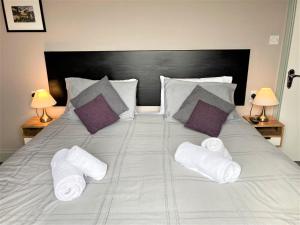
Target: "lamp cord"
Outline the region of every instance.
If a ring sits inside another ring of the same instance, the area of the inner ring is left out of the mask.
[[[250,116],[251,117],[252,116],[253,102],[251,102]],[[251,94],[251,98],[253,101],[256,96],[256,93],[252,93],[254,94]]]
[[[250,115],[251,118],[252,114],[253,104],[251,104]]]
[[[40,118],[39,114],[38,113],[38,109],[37,108],[35,109],[37,117]]]

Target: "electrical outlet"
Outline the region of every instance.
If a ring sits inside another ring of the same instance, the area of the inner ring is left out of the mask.
[[[255,98],[255,97],[257,90],[251,90],[250,93],[249,99],[249,103],[252,103],[254,98]]]

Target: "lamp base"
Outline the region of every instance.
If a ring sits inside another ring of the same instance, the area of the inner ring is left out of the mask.
[[[258,118],[259,121],[262,122],[268,122],[269,120],[267,116],[266,115],[265,110],[265,106],[263,106],[262,112],[260,116]]]
[[[53,120],[47,113],[46,109],[44,107],[43,109],[43,113],[41,117],[40,118],[40,122],[45,123],[49,122]]]

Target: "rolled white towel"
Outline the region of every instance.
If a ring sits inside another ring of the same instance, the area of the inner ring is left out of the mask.
[[[79,146],[75,145],[70,149],[66,158],[67,161],[71,164],[76,167],[80,170],[87,176],[89,176],[96,180],[101,180],[106,174],[107,168],[107,164],[101,161],[86,151],[79,147]]]
[[[187,168],[197,172],[206,177],[210,179],[219,183],[228,183],[235,182],[238,178],[240,174],[241,170],[240,165],[233,161],[223,157],[218,154],[217,155],[212,152],[205,149],[204,147],[198,146],[188,142],[183,142],[177,149],[175,156],[175,160]]]
[[[68,153],[69,149],[63,149],[55,153],[52,159],[51,164],[55,195],[59,200],[64,201],[70,201],[79,197],[85,188],[86,184],[84,177],[82,172],[72,165],[66,161],[66,157]]]
[[[228,159],[232,160],[232,158],[229,152],[225,146],[224,145],[221,139],[213,137],[212,138],[208,138],[203,141],[202,140],[201,146],[211,151],[215,152]]]

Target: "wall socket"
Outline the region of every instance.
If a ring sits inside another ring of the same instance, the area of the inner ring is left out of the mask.
[[[252,103],[254,98],[255,98],[255,97],[257,90],[251,90],[250,93],[249,99],[249,103]]]

